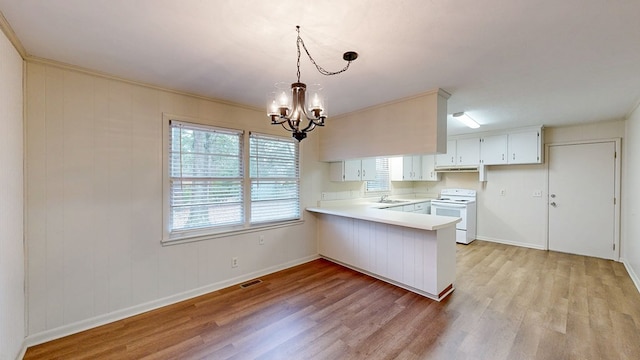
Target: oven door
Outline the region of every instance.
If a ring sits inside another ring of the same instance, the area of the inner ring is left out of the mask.
[[[461,230],[466,230],[467,226],[466,221],[466,205],[451,204],[445,203],[436,203],[432,202],[431,209],[431,214],[434,215],[456,217],[462,218],[462,221],[456,224],[456,229]]]

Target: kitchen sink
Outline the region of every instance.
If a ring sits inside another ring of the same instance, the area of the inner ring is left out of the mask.
[[[380,200],[378,201],[379,203],[392,204],[402,203],[409,202],[405,200],[394,200],[386,199],[384,200]]]

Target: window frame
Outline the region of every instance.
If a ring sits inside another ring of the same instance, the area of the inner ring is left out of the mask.
[[[251,182],[249,164],[250,159],[249,144],[251,131],[246,129],[226,127],[200,119],[163,113],[162,142],[161,156],[162,160],[162,203],[162,234],[161,245],[167,246],[219,238],[235,235],[297,225],[304,223],[302,200],[301,165],[302,147],[298,146],[298,159],[297,163],[299,184],[298,191],[299,219],[286,220],[263,223],[251,224],[251,215],[250,211],[251,203]],[[242,182],[244,215],[244,220],[242,224],[227,226],[209,227],[191,231],[171,232],[171,185],[169,157],[170,153],[171,121],[193,124],[196,127],[225,129],[242,132],[243,176]],[[279,136],[264,133],[264,135],[275,137]]]

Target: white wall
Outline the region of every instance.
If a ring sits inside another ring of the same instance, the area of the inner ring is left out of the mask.
[[[265,231],[164,247],[160,244],[162,234],[162,114],[167,113],[201,119],[210,124],[289,136],[283,129],[272,126],[263,112],[70,70],[43,63],[27,63],[27,214],[28,278],[28,343],[35,343],[221,287],[309,260],[317,256],[316,225],[313,216],[305,216],[305,224]],[[302,207],[318,201],[317,189],[322,179],[321,164],[317,162],[317,141],[313,133],[302,144]],[[231,256],[239,257],[239,267],[231,268]],[[266,245],[258,245],[258,234],[265,235]]]
[[[626,137],[623,143],[624,154],[623,161],[625,168],[625,175],[623,179],[622,213],[623,217],[622,236],[623,240],[622,249],[622,258],[628,270],[638,289],[640,290],[640,187],[638,186],[640,183],[640,108],[636,108],[626,123]]]
[[[23,234],[23,209],[24,203],[23,180],[23,60],[5,36],[0,30],[0,127],[0,165],[2,169],[0,173],[0,360],[13,359],[20,353],[25,335],[24,257]]]

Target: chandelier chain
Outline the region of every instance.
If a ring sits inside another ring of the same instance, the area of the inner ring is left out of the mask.
[[[349,67],[351,61],[347,61],[347,63],[345,67],[339,71],[333,72],[328,71],[317,64],[306,47],[306,46],[303,40],[300,36],[300,26],[296,26],[298,34],[297,39],[297,78],[300,83],[300,58],[301,54],[300,47],[300,43],[302,46],[310,60],[319,72],[324,75],[328,76],[332,75],[336,75],[346,71]]]

